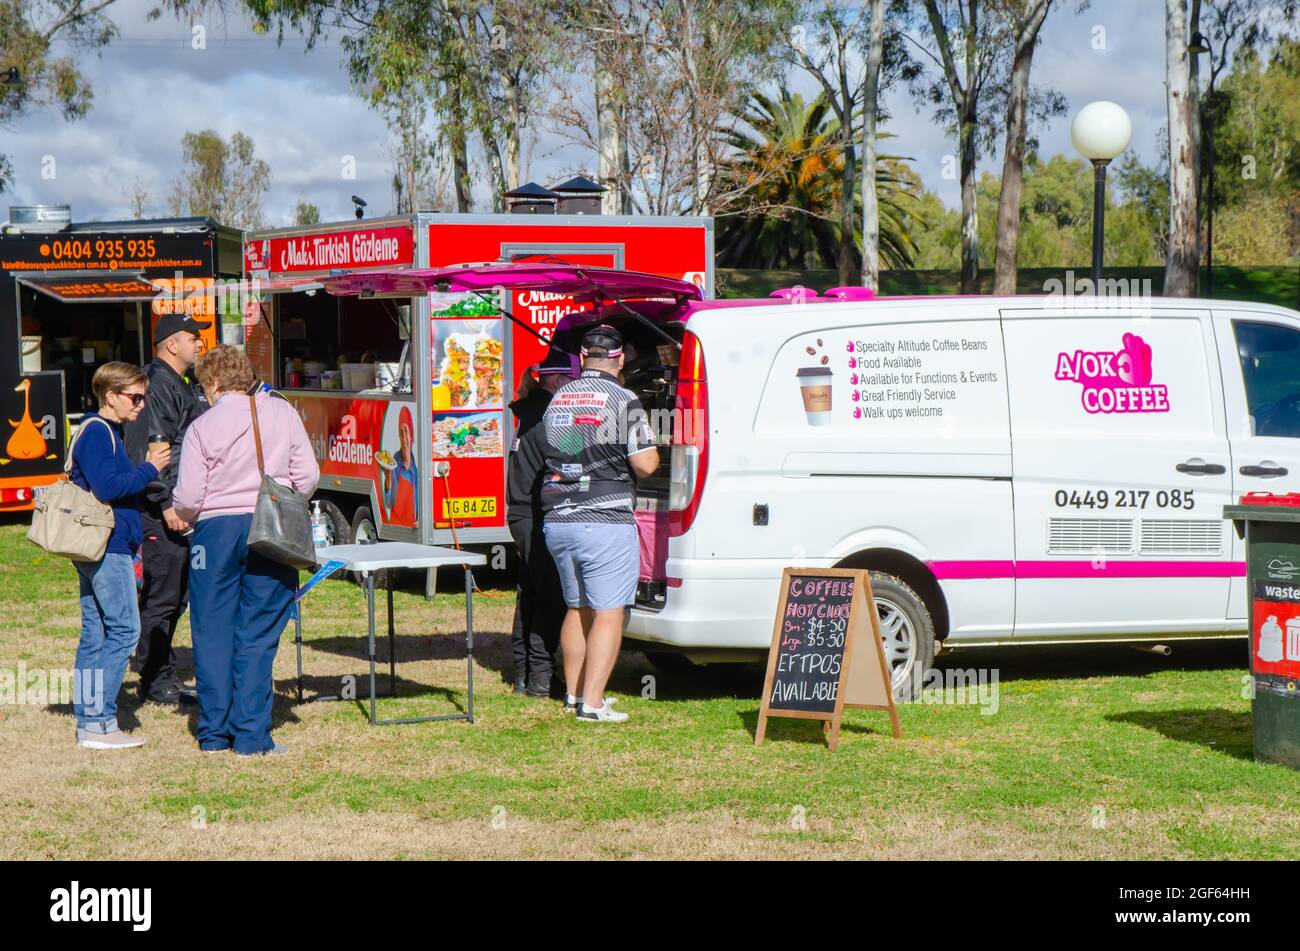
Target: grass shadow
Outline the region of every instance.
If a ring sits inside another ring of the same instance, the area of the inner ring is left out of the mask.
[[[394,653],[397,663],[424,661],[464,660],[468,651],[465,633],[424,635],[399,633],[394,636],[393,643]],[[476,665],[500,674],[504,683],[512,675],[513,661],[510,635],[490,632],[474,634],[474,656]],[[367,662],[368,637],[331,636],[303,640],[304,647]],[[377,662],[382,666],[388,665],[388,638],[386,634],[376,636]],[[291,639],[281,648],[292,651],[294,647]]]
[[[1250,713],[1233,711],[1220,708],[1198,708],[1179,710],[1142,710],[1110,715],[1105,718],[1112,722],[1131,724],[1157,732],[1168,739],[1203,747],[1238,759],[1254,761],[1252,722]]]
[[[302,704],[339,702],[353,704],[368,718],[369,714],[369,668],[352,675],[321,676],[303,674],[303,700],[298,700],[298,682],[296,676],[276,680],[276,702],[283,700],[292,708]],[[385,665],[376,671],[376,697],[381,706],[386,702],[441,696],[458,713],[465,713],[464,701],[465,687],[456,688],[430,685],[399,677],[393,682]],[[345,683],[343,677],[354,676],[352,684]],[[382,719],[385,715],[381,708],[376,715]]]
[[[825,745],[828,734],[821,721],[775,716],[768,716],[764,742],[775,741],[817,742]],[[841,718],[840,735],[852,734],[893,736],[888,728],[878,729],[862,724],[849,722]],[[738,712],[737,717],[751,738],[756,736],[760,707]]]
[[[939,670],[961,668],[998,669],[1001,682],[1116,677],[1144,677],[1167,671],[1194,671],[1240,669],[1243,673],[1249,669],[1248,640],[1244,637],[1228,639],[1183,640],[1171,638],[1162,642],[1172,649],[1167,657],[1121,643],[962,647],[943,651],[932,666]]]

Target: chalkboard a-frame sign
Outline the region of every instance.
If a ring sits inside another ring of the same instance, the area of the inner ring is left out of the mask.
[[[901,727],[892,691],[890,669],[885,661],[876,609],[867,570],[856,569],[784,569],[755,740],[756,745],[763,741],[769,716],[822,720],[830,750],[837,748],[843,708],[888,710],[894,738],[901,738]]]

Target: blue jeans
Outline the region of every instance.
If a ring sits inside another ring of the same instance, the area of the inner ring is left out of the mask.
[[[281,633],[289,620],[298,575],[296,569],[275,563],[248,550],[247,537],[251,514],[214,516],[197,522],[190,543],[190,609],[199,711],[197,736],[201,750],[234,749],[235,753],[254,754],[272,750],[273,665]]]
[[[139,640],[140,626],[133,559],[129,554],[107,553],[99,562],[77,562],[82,618],[82,632],[75,660],[73,709],[78,729],[94,733],[112,733],[119,729],[116,716],[117,697],[125,675],[129,658]]]

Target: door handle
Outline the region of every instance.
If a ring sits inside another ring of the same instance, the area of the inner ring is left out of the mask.
[[[1181,473],[1212,475],[1221,475],[1227,472],[1226,467],[1220,464],[1209,464],[1185,462],[1176,465],[1176,470]]]
[[[1268,478],[1284,476],[1288,475],[1288,469],[1284,467],[1274,467],[1258,465],[1242,466],[1239,470],[1241,475],[1247,476]]]

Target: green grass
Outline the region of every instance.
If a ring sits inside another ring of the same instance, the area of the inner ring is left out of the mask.
[[[103,755],[75,749],[66,709],[0,706],[0,857],[146,857],[167,828],[177,857],[358,854],[381,857],[501,856],[952,856],[1268,858],[1293,856],[1300,847],[1300,773],[1252,761],[1249,701],[1243,697],[1244,641],[1179,644],[1167,659],[1116,646],[944,652],[940,664],[1000,669],[999,712],[984,716],[978,706],[914,704],[901,708],[904,740],[890,738],[884,713],[848,711],[838,751],[828,752],[814,723],[773,719],[763,746],[752,744],[760,674],[737,677],[708,671],[681,679],[655,672],[638,654],[626,654],[612,689],[633,719],[613,728],[574,723],[555,704],[513,696],[506,685],[510,599],[506,591],[477,597],[476,721],[371,729],[359,703],[293,704],[292,628],[277,659],[276,736],[293,750],[288,757],[254,761],[198,754],[186,718],[163,710],[126,707],[150,741],[145,750]],[[67,564],[39,556],[13,521],[0,525],[0,666],[69,667],[79,634],[72,572]],[[380,702],[383,715],[409,715],[464,704],[461,598],[445,593],[426,605],[414,575],[397,594],[400,697]],[[355,586],[331,580],[310,596],[304,613],[309,692],[338,689],[336,678],[351,673],[364,693],[364,604]],[[188,625],[177,636],[187,658]],[[147,842],[134,837],[139,828],[154,828]]]

